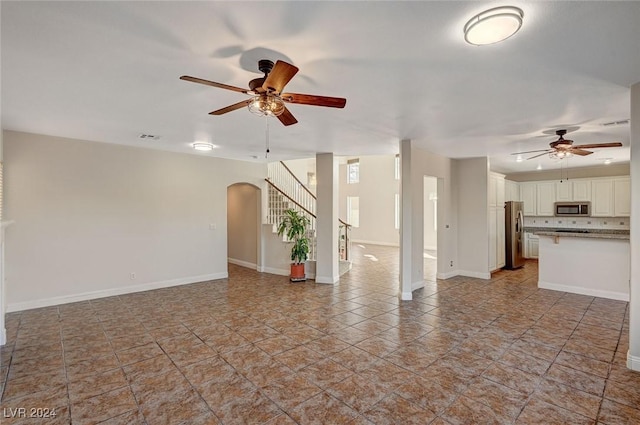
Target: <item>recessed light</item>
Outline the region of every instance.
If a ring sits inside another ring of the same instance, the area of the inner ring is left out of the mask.
[[[476,15],[467,22],[464,27],[464,37],[467,42],[474,45],[487,45],[496,43],[505,40],[515,34],[521,27],[524,14],[522,10],[516,7],[510,6],[502,6],[487,10]]]
[[[518,155],[516,158],[516,162],[523,162],[524,160],[525,159],[521,156],[523,155]]]
[[[607,165],[611,164],[612,162],[612,158],[607,158],[604,160],[604,164]]]
[[[207,142],[194,142],[192,145],[193,148],[200,151],[210,151],[216,146],[212,144]]]
[[[539,164],[538,165],[536,168],[536,170],[542,170],[542,166],[543,165]]]

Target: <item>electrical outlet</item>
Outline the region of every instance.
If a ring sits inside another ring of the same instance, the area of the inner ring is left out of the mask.
[[[130,279],[132,280],[136,279],[136,274],[137,273],[133,272],[131,273],[130,274]]]
[[[211,231],[212,230],[216,230],[217,227],[215,223],[210,223],[209,227]]]
[[[453,261],[450,261],[450,267],[453,267]]]

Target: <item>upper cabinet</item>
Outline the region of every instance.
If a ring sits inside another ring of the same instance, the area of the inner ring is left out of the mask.
[[[595,217],[630,217],[630,176],[616,177],[584,178],[565,181],[538,181],[517,183],[509,180],[505,180],[505,200],[520,200],[524,202],[524,216],[555,216],[554,203],[559,202],[591,202],[591,215]]]
[[[507,180],[505,180],[505,201],[520,201],[520,191],[518,183],[513,181]]]
[[[571,182],[564,181],[555,183],[556,197],[556,201],[560,202],[571,201],[573,200],[573,187]]]
[[[488,193],[488,203],[490,207],[500,206],[503,207],[505,199],[505,183],[504,176],[505,175],[493,172],[489,172]]]
[[[521,199],[524,203],[523,208],[523,214],[526,216],[537,216],[537,204],[536,200],[537,196],[537,182],[526,182],[520,184],[520,193]]]
[[[592,216],[613,217],[630,217],[630,177],[619,177],[621,178],[603,179],[592,180]]]
[[[556,187],[555,182],[541,182],[536,185],[537,192],[536,193],[537,216],[554,216],[554,204],[556,201]]]
[[[614,179],[613,183],[614,187],[614,216],[619,217],[629,217],[631,210],[630,205],[630,201],[631,187],[630,178],[618,178]]]
[[[592,181],[590,180],[574,180],[571,182],[572,188],[572,201],[591,201]]]
[[[607,179],[595,180],[592,183],[592,192],[591,209],[592,207],[591,215],[595,217],[608,217],[613,216],[613,180]]]

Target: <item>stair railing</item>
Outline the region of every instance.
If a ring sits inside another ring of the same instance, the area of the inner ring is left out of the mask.
[[[268,176],[266,180],[269,184],[270,189],[275,191],[283,196],[294,205],[309,214],[313,219],[314,224],[313,226],[314,232],[313,243],[315,260],[315,228],[316,208],[317,198],[291,171],[283,161],[268,164]],[[343,220],[339,219],[338,249],[342,260],[349,260],[351,248],[351,240],[350,236],[351,226]],[[272,224],[277,224],[281,218],[280,214],[284,214],[284,210],[278,210],[279,206],[282,202],[277,199],[277,195],[274,194],[273,199],[270,194],[269,202],[270,208],[272,200],[277,211],[269,219],[277,221],[268,221]]]

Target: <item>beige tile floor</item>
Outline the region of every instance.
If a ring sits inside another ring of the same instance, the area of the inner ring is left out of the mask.
[[[427,275],[427,284],[410,303],[397,300],[398,250],[390,247],[354,247],[354,269],[335,286],[308,283],[290,284],[287,279],[230,265],[228,279],[8,314],[9,343],[1,349],[0,389],[2,394],[0,423],[4,424],[218,424],[525,424],[640,424],[640,374],[628,371],[624,365],[628,342],[628,303],[536,289],[537,264],[529,261],[523,270],[497,272],[490,281],[459,277],[440,282]],[[40,416],[55,408],[56,418],[19,418],[18,407]],[[425,269],[433,271],[433,260],[425,260]]]

